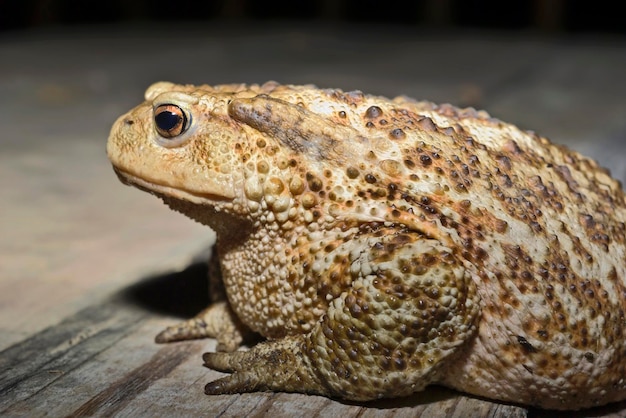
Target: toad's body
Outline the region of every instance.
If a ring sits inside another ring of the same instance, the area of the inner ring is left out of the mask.
[[[626,399],[626,225],[625,198],[619,184],[593,161],[479,112],[400,98],[394,100],[308,86],[252,85],[186,86],[158,82],[146,92],[146,102],[120,118],[112,129],[107,152],[122,180],[158,195],[171,207],[217,230],[220,274],[213,274],[214,303],[195,319],[162,332],[159,342],[208,336],[217,337],[219,353],[205,354],[206,365],[233,374],[206,386],[207,394],[264,390],[297,391],[360,400],[409,395],[434,382],[489,398],[559,409],[576,409]],[[248,352],[233,352],[250,329],[269,339]]]

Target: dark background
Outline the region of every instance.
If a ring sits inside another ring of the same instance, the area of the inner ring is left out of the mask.
[[[350,0],[313,0],[307,1],[255,0],[153,0],[125,1],[121,0],[97,1],[73,0],[0,0],[0,31],[8,31],[46,26],[57,26],[105,23],[138,23],[156,21],[167,21],[176,22],[193,20],[210,22],[218,20],[270,20],[274,19],[389,23],[407,26],[469,27],[566,33],[626,33],[626,19],[621,11],[621,1],[561,0]]]

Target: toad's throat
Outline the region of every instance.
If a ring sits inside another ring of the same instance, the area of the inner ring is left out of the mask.
[[[250,220],[218,208],[228,204],[231,199],[218,195],[206,193],[202,194],[190,192],[169,186],[156,183],[140,178],[117,167],[113,167],[115,172],[123,184],[135,187],[158,197],[172,209],[183,214],[197,222],[210,227],[217,233],[218,241],[228,241],[232,247],[247,237],[253,229]]]

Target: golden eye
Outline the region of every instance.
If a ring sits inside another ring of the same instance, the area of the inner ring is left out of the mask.
[[[179,106],[172,104],[164,104],[158,106],[154,111],[154,120],[156,129],[159,135],[165,138],[174,138],[184,133],[189,127],[189,119],[184,111]]]

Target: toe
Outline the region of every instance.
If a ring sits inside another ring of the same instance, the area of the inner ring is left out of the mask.
[[[227,373],[231,373],[237,370],[233,367],[231,359],[232,359],[234,353],[229,353],[219,352],[215,353],[211,352],[208,352],[203,354],[204,367],[205,366],[220,372]]]
[[[230,394],[239,393],[252,392],[258,389],[258,385],[259,381],[252,378],[252,376],[242,372],[240,372],[208,383],[205,387],[205,394],[210,395]]]

